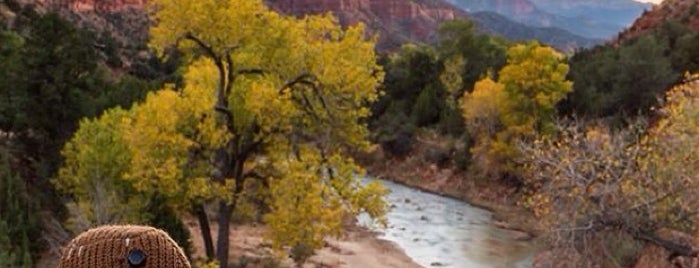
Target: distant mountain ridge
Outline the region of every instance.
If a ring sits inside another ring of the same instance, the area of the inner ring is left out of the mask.
[[[372,31],[379,34],[378,50],[384,50],[396,48],[407,42],[433,42],[437,40],[436,30],[440,23],[450,20],[467,17],[467,13],[446,2],[429,0],[304,0],[266,0],[270,7],[283,13],[297,15],[316,14],[330,12],[337,16],[342,25],[351,25],[362,21]]]
[[[469,12],[489,11],[497,13],[517,22],[536,27],[558,27],[580,36],[601,39],[609,39],[629,25],[646,9],[652,5],[629,0],[448,0],[452,3]]]
[[[405,42],[419,42],[428,43],[436,41],[436,33],[439,23],[453,18],[466,18],[473,19],[481,30],[488,33],[502,36],[515,40],[528,40],[535,39],[563,50],[570,51],[578,47],[588,47],[601,42],[601,40],[582,37],[555,27],[532,27],[512,21],[505,17],[494,13],[476,13],[470,14],[447,2],[440,0],[268,0],[267,2],[274,8],[285,13],[298,15],[313,14],[331,12],[339,18],[340,22],[346,25],[361,21],[368,25],[370,29],[375,29],[380,35],[379,49],[392,49]],[[526,0],[514,0],[519,1],[523,4],[514,8],[528,9]]]
[[[569,52],[573,51],[578,48],[583,48],[591,47],[595,45],[603,43],[603,39],[592,39],[573,34],[568,31],[554,27],[533,27],[509,20],[496,12],[482,11],[480,12],[472,13],[471,17],[476,23],[481,30],[487,33],[497,35],[504,36],[512,40],[521,41],[534,39],[546,44],[556,44],[555,47],[561,50]]]
[[[532,27],[511,21],[507,18],[496,14],[483,13],[471,15],[467,12],[444,0],[265,0],[272,9],[280,12],[300,16],[307,14],[314,14],[332,12],[344,26],[363,22],[371,32],[379,34],[378,50],[382,51],[393,50],[408,42],[432,43],[437,41],[437,31],[439,24],[448,20],[461,18],[465,19],[470,18],[477,22],[478,28],[488,33],[499,35],[515,40],[526,40],[535,39],[560,49],[568,51],[578,47],[588,47],[600,41],[582,37],[560,29],[549,27]],[[124,44],[135,43],[145,43],[147,36],[148,19],[145,10],[146,0],[18,0],[25,4],[36,4],[45,9],[58,10],[72,20],[101,31],[109,31],[119,40],[123,40]],[[514,0],[522,3],[513,7],[518,10],[526,10],[532,7],[527,0]],[[502,4],[507,0],[496,0],[496,2]]]

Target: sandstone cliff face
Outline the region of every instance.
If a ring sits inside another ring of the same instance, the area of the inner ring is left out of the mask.
[[[333,13],[343,25],[352,25],[361,22],[367,25],[370,30],[379,35],[378,49],[383,50],[395,49],[407,41],[427,42],[436,41],[436,31],[440,23],[451,19],[466,17],[467,13],[442,1],[424,0],[417,1],[399,0],[268,0],[268,4],[274,9],[283,13],[299,16],[329,12]]]
[[[330,12],[337,16],[343,26],[352,25],[361,22],[367,25],[372,34],[378,34],[379,38],[378,49],[383,50],[395,49],[405,42],[430,42],[436,40],[436,31],[440,23],[449,20],[467,16],[465,12],[441,0],[266,0],[267,4],[273,9],[283,13],[301,16],[308,14],[316,14]],[[31,3],[36,3],[49,7],[55,7],[81,14],[98,14],[102,17],[125,16],[125,13],[132,13],[135,9],[141,18],[146,14],[142,12],[147,0],[22,0]],[[142,25],[130,25],[134,27],[142,27],[140,37],[147,32],[147,23]]]
[[[38,0],[39,3],[49,6],[55,6],[69,9],[76,12],[89,12],[93,11],[100,12],[120,12],[131,8],[140,9],[146,4],[146,0]]]
[[[472,15],[443,0],[264,0],[272,9],[282,13],[298,16],[330,12],[335,15],[343,26],[353,25],[360,22],[364,23],[371,34],[378,34],[377,50],[388,51],[396,49],[406,42],[417,42],[428,43],[436,41],[439,24],[452,19],[469,17],[475,20],[481,30],[493,34],[501,35],[516,40],[527,40],[536,39],[560,49],[567,50],[596,43],[596,40],[590,40],[553,28],[532,28],[508,22],[521,16],[537,21],[537,27],[546,27],[557,24],[547,15],[540,12],[530,0],[450,0],[455,2],[462,1],[474,1],[480,4],[500,9],[512,14],[493,21],[492,16],[482,16]],[[147,41],[149,22],[144,8],[148,0],[18,0],[27,3],[39,4],[46,7],[56,7],[73,20],[101,31],[108,31],[124,44],[141,45]]]

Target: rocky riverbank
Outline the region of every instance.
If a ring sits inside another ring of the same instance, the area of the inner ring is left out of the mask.
[[[509,186],[497,180],[484,181],[472,179],[467,172],[461,171],[451,165],[440,165],[429,161],[430,150],[445,150],[444,145],[436,141],[435,137],[429,138],[419,137],[415,143],[412,151],[407,157],[399,158],[389,156],[380,149],[375,150],[372,154],[359,156],[360,161],[366,168],[369,175],[374,177],[399,183],[428,192],[461,200],[474,206],[486,209],[494,213],[493,217],[497,226],[506,229],[521,233],[519,235],[522,239],[535,239],[540,232],[535,219],[531,213],[517,204],[521,196],[515,187]]]
[[[420,135],[413,146],[411,153],[401,158],[388,156],[380,148],[371,154],[359,156],[360,161],[366,168],[369,175],[382,179],[388,180],[440,195],[455,198],[476,206],[492,211],[496,227],[511,231],[518,240],[538,240],[543,232],[532,213],[518,205],[521,195],[515,187],[504,184],[500,181],[492,180],[474,179],[478,176],[470,176],[468,172],[462,171],[450,164],[441,164],[431,159],[435,152],[448,155],[452,150],[445,139],[434,134]],[[641,241],[639,250],[626,267],[642,268],[659,267],[699,267],[699,258],[693,258],[677,256],[666,249],[655,244]],[[562,262],[561,258],[556,258],[560,252],[554,250],[546,249],[544,243],[537,243],[542,246],[540,251],[533,259],[533,267],[578,267],[567,261]],[[681,232],[669,230],[662,230],[658,235],[670,241],[674,241],[694,249],[699,248],[699,238]],[[566,254],[575,254],[568,251]]]

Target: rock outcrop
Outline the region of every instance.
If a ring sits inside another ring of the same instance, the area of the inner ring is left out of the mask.
[[[44,5],[65,8],[78,12],[90,12],[94,11],[99,12],[118,12],[130,9],[142,9],[146,2],[146,0],[39,0],[36,1]]]
[[[574,35],[556,28],[537,28],[511,22],[512,16],[473,15],[451,4],[445,0],[264,0],[272,9],[282,13],[300,16],[330,12],[335,15],[343,26],[352,25],[361,22],[365,24],[370,33],[378,35],[377,51],[392,51],[407,42],[431,43],[437,41],[437,29],[442,22],[459,18],[472,18],[483,32],[502,36],[515,40],[538,40],[562,50],[569,51],[579,47],[587,47],[600,41]],[[28,4],[37,4],[47,9],[57,9],[72,20],[95,29],[99,32],[109,32],[123,44],[142,45],[147,41],[149,23],[145,9],[148,0],[16,0]],[[530,0],[514,0],[514,4],[508,0],[480,1],[485,5],[492,5],[514,14],[527,14],[539,12]]]
[[[314,14],[330,12],[337,16],[343,25],[349,25],[362,22],[375,33],[379,34],[378,50],[390,50],[398,47],[405,42],[423,42],[427,43],[436,41],[438,27],[441,22],[457,18],[469,18],[475,21],[481,31],[519,41],[530,40],[537,40],[565,51],[571,51],[580,47],[589,47],[602,41],[582,37],[560,29],[551,27],[547,28],[532,27],[509,20],[518,16],[527,16],[540,13],[529,0],[473,0],[480,3],[484,9],[498,9],[513,16],[504,17],[493,13],[469,13],[441,0],[285,0],[267,0],[271,7],[280,12],[300,16],[307,14]]]
[[[273,9],[280,12],[300,16],[330,12],[337,16],[340,22],[345,26],[362,22],[367,25],[369,30],[379,35],[378,50],[388,50],[396,48],[406,42],[431,42],[436,40],[436,31],[440,23],[448,20],[467,17],[466,12],[441,0],[295,0],[266,0],[267,4]],[[138,12],[143,10],[147,0],[19,0],[23,2],[70,11],[80,14],[98,14],[103,17],[128,16],[123,13],[131,13],[135,10],[141,16],[145,15],[145,12]],[[145,23],[139,31],[147,32]]]
[[[267,0],[268,4],[274,9],[283,13],[299,16],[329,12],[333,13],[343,25],[351,25],[362,21],[373,31],[379,35],[379,42],[378,46],[379,50],[393,49],[408,41],[431,42],[436,40],[436,31],[440,23],[457,18],[465,18],[467,13],[445,2],[430,0],[418,0],[414,1],[400,0]]]

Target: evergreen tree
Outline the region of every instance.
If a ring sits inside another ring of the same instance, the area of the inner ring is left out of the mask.
[[[40,240],[41,228],[37,216],[35,204],[29,197],[24,180],[14,172],[12,171],[11,158],[10,154],[4,149],[0,149],[0,267],[33,267],[32,256],[40,251]],[[2,243],[4,241],[9,243]]]
[[[426,88],[422,90],[415,102],[415,104],[412,109],[412,116],[414,124],[419,127],[427,126],[435,123],[439,121],[440,111],[443,104],[443,99],[439,98],[437,90],[434,85],[431,85]]]

